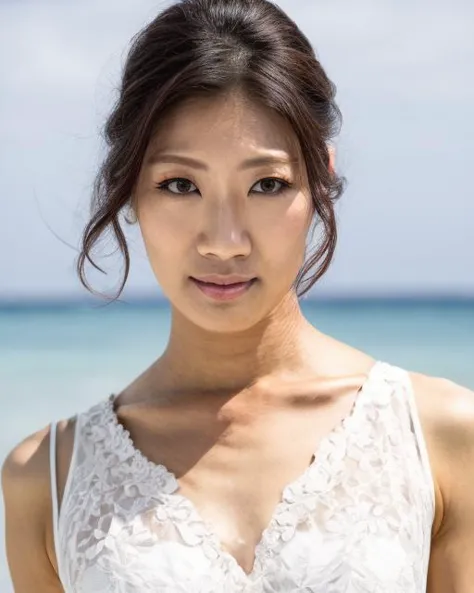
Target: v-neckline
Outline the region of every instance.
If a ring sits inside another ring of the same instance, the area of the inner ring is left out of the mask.
[[[247,572],[241,565],[233,554],[225,549],[210,521],[204,520],[194,502],[187,496],[180,493],[180,485],[176,475],[163,464],[152,462],[135,445],[128,430],[120,423],[115,408],[116,394],[111,394],[105,401],[106,410],[109,420],[119,435],[128,453],[142,464],[147,466],[153,475],[158,474],[160,478],[160,483],[166,484],[165,495],[174,499],[193,516],[200,527],[200,531],[211,546],[215,554],[222,560],[226,560],[237,579],[254,580],[259,576],[262,566],[262,560],[267,550],[267,542],[273,540],[278,534],[279,524],[278,520],[280,516],[291,508],[295,498],[294,492],[303,489],[310,475],[324,465],[330,455],[335,444],[347,439],[352,429],[359,426],[359,416],[364,408],[364,401],[370,392],[369,388],[377,371],[383,364],[381,360],[376,360],[367,373],[364,381],[359,388],[349,413],[340,420],[318,443],[313,451],[312,461],[301,474],[284,486],[279,501],[276,505],[269,522],[262,532],[254,550],[254,557],[251,571]],[[318,480],[313,480],[312,486],[315,496],[318,492]]]

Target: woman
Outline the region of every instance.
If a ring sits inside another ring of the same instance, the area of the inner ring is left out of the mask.
[[[334,204],[344,187],[336,172],[330,142],[339,122],[333,88],[304,35],[283,12],[266,0],[184,0],[166,9],[136,37],[124,69],[119,99],[105,127],[109,151],[96,183],[93,216],[86,228],[77,268],[86,287],[85,266],[98,239],[111,228],[126,259],[124,283],[128,273],[128,250],[118,217],[139,223],[152,270],[172,305],[172,327],[165,353],[123,391],[70,418],[30,436],[11,452],[3,466],[8,558],[16,593],[274,592],[361,593],[471,593],[474,576],[474,394],[448,380],[415,374],[374,359],[318,331],[303,318],[298,300],[328,269],[336,243]],[[306,249],[318,224],[320,232],[315,253]]]

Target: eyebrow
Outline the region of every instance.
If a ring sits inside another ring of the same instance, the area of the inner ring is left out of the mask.
[[[160,163],[178,163],[189,166],[193,168],[207,171],[209,168],[205,163],[191,158],[157,151],[157,152],[152,153],[148,160],[149,165]],[[248,159],[242,162],[238,169],[241,170],[269,165],[283,165],[294,164],[298,163],[297,159],[293,159],[273,156],[260,156]]]

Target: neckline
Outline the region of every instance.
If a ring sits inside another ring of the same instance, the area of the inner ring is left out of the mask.
[[[330,456],[336,446],[349,438],[350,434],[357,429],[365,418],[363,414],[366,401],[371,392],[370,388],[377,374],[385,365],[381,360],[375,360],[359,389],[349,412],[322,438],[313,450],[313,459],[303,472],[283,488],[280,499],[275,508],[268,524],[262,532],[261,536],[255,547],[253,565],[249,573],[243,568],[233,554],[224,548],[212,525],[203,519],[198,509],[190,498],[180,493],[180,486],[176,475],[163,464],[151,461],[135,445],[128,430],[120,423],[115,408],[116,394],[112,393],[104,402],[106,419],[117,433],[126,451],[127,457],[131,457],[138,465],[147,467],[153,477],[158,477],[164,495],[173,498],[194,517],[193,524],[198,523],[205,538],[216,556],[227,562],[229,569],[237,580],[255,580],[263,570],[265,557],[269,554],[271,545],[286,527],[281,519],[298,499],[307,493],[305,487],[311,478],[311,493],[318,494],[330,485],[327,468],[334,469],[334,463]]]

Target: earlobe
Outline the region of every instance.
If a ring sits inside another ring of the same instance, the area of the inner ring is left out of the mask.
[[[125,213],[124,214],[124,218],[126,222],[130,225],[136,224],[138,220],[135,208],[134,208],[133,204],[129,204]]]
[[[329,169],[330,173],[334,174],[335,172],[335,147],[333,146],[328,146],[329,160]]]

